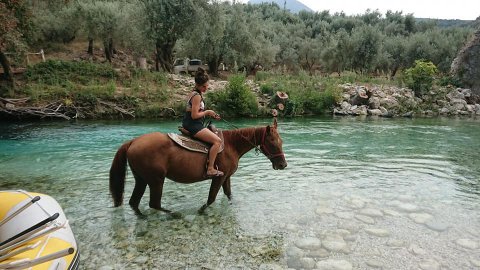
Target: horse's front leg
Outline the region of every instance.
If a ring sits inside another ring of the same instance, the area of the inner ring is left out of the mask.
[[[230,176],[228,176],[223,183],[222,187],[223,189],[224,194],[226,195],[229,201],[231,201],[232,197],[231,191],[231,187]]]
[[[212,204],[215,200],[219,190],[223,183],[224,183],[225,179],[224,177],[214,177],[211,184],[208,198],[207,203],[202,206],[199,210],[199,212],[203,212],[208,206]]]

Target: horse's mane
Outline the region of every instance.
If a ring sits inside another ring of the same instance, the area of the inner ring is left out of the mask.
[[[230,138],[230,143],[236,148],[243,145],[247,145],[253,147],[261,142],[258,141],[261,140],[262,133],[261,133],[265,127],[244,127],[246,128],[241,128],[229,130],[225,130],[223,131],[224,135]]]

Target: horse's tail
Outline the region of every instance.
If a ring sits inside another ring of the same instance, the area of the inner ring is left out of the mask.
[[[110,192],[112,196],[114,203],[114,207],[118,207],[118,206],[122,205],[125,182],[127,161],[127,151],[133,141],[132,140],[125,143],[120,147],[116,153],[114,158],[110,169],[109,180],[109,184]]]

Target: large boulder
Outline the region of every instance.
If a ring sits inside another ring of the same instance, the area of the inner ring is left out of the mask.
[[[451,69],[451,73],[457,77],[458,77],[465,87],[466,88],[471,88],[473,96],[480,97],[480,28],[475,33],[473,37],[460,51],[457,56],[452,63]]]

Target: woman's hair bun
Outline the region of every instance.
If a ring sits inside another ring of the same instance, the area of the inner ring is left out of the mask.
[[[198,68],[195,75],[195,82],[198,84],[203,84],[209,81],[209,77],[205,69],[201,67],[198,67]]]

